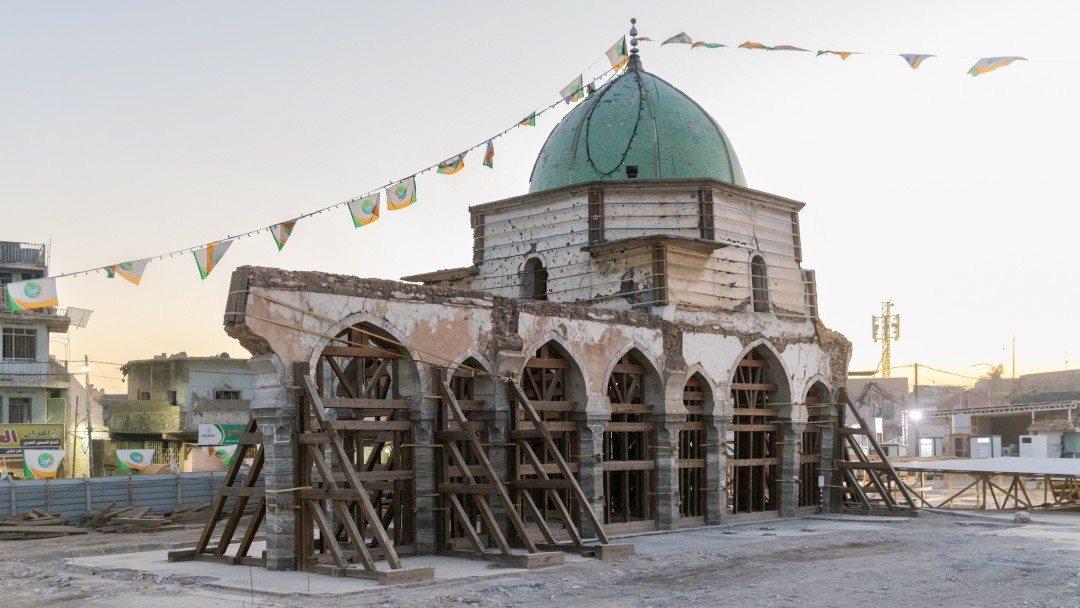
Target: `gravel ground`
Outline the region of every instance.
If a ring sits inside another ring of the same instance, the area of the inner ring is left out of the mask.
[[[586,606],[593,608],[637,606],[749,606],[770,608],[828,606],[1004,606],[1080,608],[1080,514],[1041,519],[1037,512],[1032,523],[1014,526],[1006,521],[922,512],[919,517],[901,523],[789,520],[631,538],[640,553],[614,562],[589,561],[530,572],[445,581],[332,596],[302,593],[280,595],[217,588],[212,577],[169,577],[131,570],[90,570],[72,567],[66,559],[76,555],[125,552],[189,545],[198,534],[196,529],[132,536],[89,534],[85,536],[34,541],[4,541],[0,567],[7,575],[0,583],[3,606],[201,607],[300,606],[319,608],[358,606],[401,608],[436,606]]]

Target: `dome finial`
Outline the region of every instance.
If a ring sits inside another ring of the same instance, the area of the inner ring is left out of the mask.
[[[637,38],[638,31],[636,27],[636,18],[631,18],[631,25],[630,34],[631,38],[630,42],[631,48],[629,52],[628,69],[641,70],[642,68],[640,59],[638,46],[639,42]]]

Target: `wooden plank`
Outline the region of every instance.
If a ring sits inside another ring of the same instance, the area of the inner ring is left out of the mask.
[[[327,397],[323,399],[324,407],[328,408],[351,409],[362,409],[371,408],[391,410],[408,410],[412,407],[409,399],[385,399],[333,398]]]
[[[384,359],[389,359],[400,358],[399,354],[391,350],[386,350],[368,346],[328,346],[323,349],[322,354],[323,357],[373,358]]]
[[[384,431],[411,431],[413,427],[412,421],[382,421],[360,420],[332,420],[324,424],[324,429],[328,426],[333,429],[351,431],[357,430]]]
[[[604,471],[625,471],[648,470],[653,470],[657,467],[655,461],[651,460],[636,460],[632,461],[603,461],[602,466]]]
[[[651,414],[654,410],[654,406],[647,404],[635,404],[611,403],[611,414]]]
[[[535,409],[540,412],[550,411],[551,412],[576,412],[578,409],[578,403],[575,401],[534,401],[533,404]]]
[[[733,416],[757,416],[778,417],[778,410],[773,408],[733,408],[732,413]]]
[[[515,489],[529,490],[530,489],[544,489],[565,490],[572,489],[572,485],[569,481],[562,479],[518,479],[510,482],[510,486]]]
[[[534,357],[529,359],[525,366],[525,369],[570,369],[571,365],[569,361],[562,359],[549,359]]]
[[[650,432],[656,430],[656,424],[651,422],[608,422],[605,427],[605,432]]]

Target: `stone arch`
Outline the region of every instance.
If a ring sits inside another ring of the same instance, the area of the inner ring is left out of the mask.
[[[495,394],[499,387],[499,383],[494,370],[494,365],[481,353],[474,349],[469,349],[453,360],[443,371],[443,379],[452,384],[455,377],[460,378],[464,375],[458,372],[472,369],[473,386],[468,390],[473,398],[483,400],[488,403],[489,408],[494,404]]]
[[[727,464],[727,503],[730,514],[779,512],[782,491],[780,479],[783,446],[781,442],[781,411],[791,412],[791,394],[789,377],[780,358],[771,346],[763,341],[756,341],[745,349],[732,372],[730,388],[733,404],[731,422],[727,428],[728,457]]]
[[[584,411],[588,402],[589,389],[592,385],[587,368],[581,363],[582,359],[564,335],[555,330],[550,330],[526,348],[523,352],[524,357],[522,367],[515,371],[520,378],[524,381],[525,368],[529,366],[529,360],[535,356],[544,346],[554,346],[559,355],[570,363],[570,373],[567,379],[567,400],[574,401],[578,404],[579,411]]]
[[[419,422],[411,414],[419,410],[433,414],[436,400],[423,398],[434,384],[434,377],[425,365],[421,374],[421,359],[402,334],[387,323],[364,312],[350,314],[324,335],[315,354],[310,372],[327,414],[326,423],[337,429],[335,442],[340,442],[342,455],[333,465],[352,470],[372,482],[371,501],[399,556],[415,552],[418,544],[417,525],[418,516],[416,482],[418,470],[415,446],[432,442],[431,425]],[[297,466],[302,479],[310,477],[313,464],[325,457],[325,451],[303,451]],[[359,503],[351,503],[345,507],[349,516],[355,521],[365,521]],[[300,415],[304,433],[317,433],[323,426],[311,427],[312,416]],[[341,543],[349,541],[349,526],[333,530]],[[315,560],[324,548],[310,535],[307,546],[315,547]],[[313,530],[305,528],[304,534],[313,534]],[[418,474],[428,477],[430,470]],[[335,483],[322,479],[319,483]]]
[[[708,373],[703,365],[699,363],[690,366],[685,373],[684,383],[695,375],[700,376],[704,382],[707,393],[704,405],[704,415],[709,416],[719,416],[723,413],[720,406],[721,400],[717,398],[719,392],[717,384]]]
[[[621,528],[638,529],[643,525],[654,525],[658,516],[657,483],[657,418],[663,416],[665,409],[665,393],[658,369],[643,351],[635,345],[629,345],[609,366],[606,392],[610,406],[611,418],[603,433],[603,454],[604,512],[605,524],[615,530]]]
[[[785,362],[774,345],[767,338],[757,338],[746,345],[736,358],[732,361],[732,365],[726,370],[727,386],[721,384],[720,388],[730,390],[730,383],[740,363],[751,352],[756,350],[769,364],[770,371],[769,378],[777,382],[777,389],[770,399],[770,403],[788,405],[793,404],[791,373]]]
[[[607,394],[607,381],[609,381],[616,366],[631,352],[636,352],[635,356],[640,358],[639,363],[647,368],[645,391],[645,398],[655,405],[654,415],[664,413],[664,406],[666,399],[666,390],[664,386],[664,378],[661,372],[662,366],[650,356],[648,349],[642,344],[636,340],[621,347],[611,359],[605,370],[604,376],[605,384],[601,389],[602,394]]]
[[[585,409],[587,394],[582,368],[561,336],[554,332],[549,332],[543,341],[538,341],[527,351],[520,377],[520,389],[529,403],[520,403],[515,394],[511,392],[510,437],[518,436],[519,447],[510,457],[513,480],[535,483],[545,478],[536,467],[537,462],[546,470],[556,467],[560,458],[568,463],[578,463],[582,460],[581,434],[589,429],[578,421]],[[536,515],[546,521],[561,522],[564,508],[575,514],[589,505],[581,505],[570,489],[546,490],[541,488],[515,489],[529,496],[525,503],[536,504]],[[534,410],[550,434],[557,455],[546,448],[544,440],[535,434],[536,426],[526,410],[529,406]]]
[[[326,347],[339,342],[335,339],[351,327],[364,326],[376,329],[372,333],[381,333],[385,337],[397,343],[397,347],[413,364],[405,367],[407,374],[402,383],[399,392],[402,396],[415,397],[432,393],[433,388],[428,374],[423,374],[419,368],[422,360],[419,354],[408,342],[405,333],[388,322],[365,311],[358,311],[349,314],[336,324],[327,329],[316,343],[308,363],[313,374]]]
[[[821,461],[823,450],[823,438],[827,435],[822,432],[824,426],[832,420],[835,407],[831,402],[831,391],[820,377],[805,390],[804,402],[808,412],[806,425],[802,433],[800,460],[799,491],[799,507],[811,507],[819,505],[821,500],[821,489],[818,483],[818,477],[822,474]]]
[[[691,369],[686,374],[683,389],[683,405],[686,410],[686,420],[679,430],[677,471],[679,488],[679,514],[684,523],[705,523],[709,505],[708,474],[710,452],[707,448],[711,426],[713,394],[711,384],[702,371]]]

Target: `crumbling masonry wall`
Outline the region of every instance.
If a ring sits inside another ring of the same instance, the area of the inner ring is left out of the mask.
[[[697,372],[708,382],[708,475],[710,490],[707,524],[726,520],[723,486],[725,482],[725,425],[732,416],[731,382],[737,364],[752,348],[766,349],[781,366],[788,401],[776,404],[783,427],[779,516],[793,516],[798,510],[798,468],[801,433],[807,421],[806,393],[816,381],[834,390],[845,374],[835,366],[848,359],[850,346],[842,337],[808,321],[771,320],[764,335],[760,320],[742,320],[746,315],[696,312],[674,322],[644,312],[601,309],[580,304],[525,301],[454,289],[310,272],[243,266],[234,272],[224,329],[252,353],[259,384],[251,407],[265,436],[267,490],[291,488],[295,464],[297,379],[292,377],[295,363],[303,363],[313,370],[321,352],[343,328],[366,322],[401,343],[418,367],[419,382],[401,397],[412,399],[417,444],[431,443],[437,406],[432,368],[453,366],[469,357],[491,368],[483,371],[500,379],[486,401],[491,436],[502,437],[507,432],[502,413],[511,410],[502,380],[521,377],[526,361],[542,345],[553,341],[573,359],[582,386],[575,418],[580,426],[579,480],[602,522],[603,494],[602,434],[612,416],[607,383],[618,360],[632,350],[645,359],[661,390],[651,396],[656,433],[657,513],[652,529],[673,529],[681,525],[678,501],[678,432],[687,415],[682,399],[683,386]],[[268,568],[292,569],[290,544],[295,537],[295,514],[289,493],[267,493]],[[434,553],[434,498],[417,501],[417,553]],[[435,486],[433,466],[416,467],[417,496],[430,495]],[[503,455],[497,459],[506,475],[509,459]],[[433,452],[419,444],[418,455]]]

